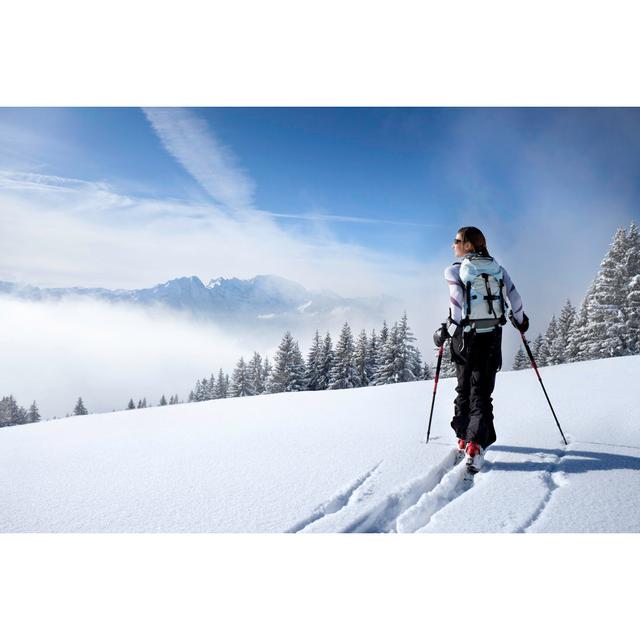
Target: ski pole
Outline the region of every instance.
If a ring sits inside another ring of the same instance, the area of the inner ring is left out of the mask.
[[[565,445],[569,444],[568,443],[561,428],[558,420],[545,388],[540,375],[534,358],[529,346],[528,342],[525,338],[523,332],[520,332],[521,337],[527,353],[530,360],[533,368],[542,387],[543,391],[551,409],[553,416],[564,441]]]
[[[433,395],[432,400],[429,419],[426,443],[428,443],[430,434],[431,425],[436,393],[439,377],[440,370],[444,347],[444,342],[439,348],[434,384]]]

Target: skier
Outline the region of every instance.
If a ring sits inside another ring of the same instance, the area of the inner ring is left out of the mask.
[[[468,470],[474,474],[481,467],[485,449],[496,441],[493,419],[492,395],[496,374],[502,364],[501,346],[502,328],[505,323],[505,292],[510,306],[509,318],[518,331],[526,332],[530,323],[523,309],[523,302],[506,269],[498,264],[489,254],[483,233],[475,227],[462,227],[457,233],[452,246],[455,256],[461,259],[445,269],[444,275],[449,287],[449,317],[434,334],[434,342],[438,348],[450,337],[451,360],[455,365],[457,380],[454,414],[451,425],[458,439],[458,459],[465,457]]]

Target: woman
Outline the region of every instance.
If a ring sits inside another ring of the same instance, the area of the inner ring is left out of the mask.
[[[528,329],[529,321],[523,310],[522,300],[507,271],[490,256],[483,233],[475,227],[463,227],[457,233],[452,247],[456,256],[460,260],[445,268],[445,278],[449,287],[449,319],[434,333],[434,341],[438,347],[451,337],[451,359],[455,364],[457,380],[454,414],[451,424],[458,439],[458,450],[461,458],[465,454],[467,466],[472,473],[480,469],[485,449],[496,441],[493,419],[492,395],[496,374],[502,365],[501,347],[502,325],[506,323],[504,308],[507,299],[511,310],[508,316],[515,327],[523,333]]]

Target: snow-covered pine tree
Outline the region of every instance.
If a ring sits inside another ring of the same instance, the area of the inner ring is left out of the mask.
[[[142,408],[147,408],[147,403],[146,398],[143,398],[142,403]]]
[[[557,328],[557,322],[554,314],[545,333],[543,341],[538,355],[539,357],[539,366],[543,366],[557,364],[554,359],[555,352],[552,347],[553,346],[558,333]]]
[[[520,346],[515,356],[513,366],[513,370],[520,370],[526,368],[527,357],[522,346]]]
[[[589,347],[589,358],[603,358],[627,354],[628,350],[625,329],[624,309],[626,284],[625,279],[625,260],[627,237],[625,229],[621,227],[616,230],[613,240],[596,276],[593,286],[593,293],[588,310],[588,319],[586,337]]]
[[[283,337],[275,356],[273,370],[267,386],[270,393],[292,392],[305,390],[305,380],[306,374],[304,362],[298,344],[288,330]]]
[[[368,359],[369,381],[369,385],[375,384],[375,380],[376,370],[379,358],[380,340],[376,333],[375,329],[373,329],[370,338],[367,351]]]
[[[635,355],[640,354],[640,273],[631,279],[628,288],[626,303],[627,311],[626,326],[626,330],[628,338],[629,352]]]
[[[398,342],[399,348],[398,357],[396,363],[396,382],[405,382],[417,380],[416,371],[419,368],[419,360],[417,350],[413,343],[416,340],[409,326],[406,311],[405,311],[398,326]]]
[[[79,397],[77,402],[74,408],[74,415],[86,415],[88,414],[88,410],[86,409],[84,405],[81,397]]]
[[[416,347],[416,352],[415,367],[413,373],[416,381],[422,379],[423,372],[422,357],[420,352]]]
[[[264,388],[262,393],[269,393],[268,388],[268,380],[270,379],[272,371],[272,366],[268,356],[267,355],[264,359],[262,374],[262,379]]]
[[[543,366],[539,361],[540,351],[542,347],[544,339],[540,332],[530,345],[530,347],[533,357],[536,362],[537,366]],[[527,356],[524,368],[531,368],[532,365]]]
[[[126,408],[127,410],[131,410],[136,408],[135,404],[132,398],[130,398],[129,402]]]
[[[380,382],[380,376],[385,364],[385,350],[387,342],[388,341],[390,332],[386,320],[383,323],[378,340],[377,348],[375,352],[375,360],[374,371],[371,383],[373,385],[386,384],[386,382]]]
[[[254,389],[252,385],[248,367],[242,356],[237,364],[232,376],[232,380],[230,390],[230,397],[242,397],[255,395]]]
[[[331,381],[331,372],[334,362],[334,351],[331,337],[329,332],[327,332],[323,341],[322,345],[320,362],[321,360],[320,372],[317,390],[323,390],[328,389]]]
[[[307,364],[306,366],[307,378],[306,382],[308,390],[319,390],[319,386],[320,382],[322,365],[322,343],[317,329],[307,356]]]
[[[17,403],[12,395],[8,396],[4,396],[0,402],[0,427],[4,427],[21,424],[23,423],[23,414],[26,421],[26,412]]]
[[[434,370],[430,365],[429,363],[425,361],[424,364],[422,372],[422,379],[425,380],[429,380],[433,379],[434,375]]]
[[[589,327],[588,320],[589,310],[593,296],[594,285],[592,284],[582,302],[574,320],[572,332],[569,336],[567,351],[569,355],[569,362],[583,361],[589,359],[589,354],[591,349],[591,345],[588,341]]]
[[[195,402],[195,395],[192,389],[189,393],[187,402],[190,403]],[[174,403],[169,403],[172,404]]]
[[[360,386],[369,386],[372,377],[371,360],[369,354],[369,342],[364,328],[359,335],[358,341],[355,346],[354,359],[357,372],[360,382]]]
[[[211,400],[215,399],[215,391],[216,379],[214,373],[212,372],[206,383],[203,390],[204,392],[204,400]]]
[[[40,421],[41,417],[35,400],[34,400],[28,411],[27,419],[28,423],[35,423]]]
[[[398,323],[396,322],[388,333],[387,338],[382,349],[382,357],[377,369],[375,379],[375,385],[393,384],[399,381],[400,368],[402,348],[400,343]]]
[[[640,354],[640,230],[633,220],[627,235],[627,249],[624,260],[625,281],[626,281],[624,309],[625,333],[627,337],[628,353],[633,355]]]
[[[574,326],[576,318],[576,311],[568,298],[560,313],[557,324],[557,334],[555,340],[550,349],[554,363],[558,364],[570,361],[570,357],[575,356],[570,350],[570,345],[569,340],[574,330]]]
[[[250,383],[253,388],[255,396],[264,393],[265,387],[263,375],[263,368],[262,357],[258,352],[254,352],[248,366]]]
[[[164,394],[163,394],[159,402],[159,406],[165,406],[167,405],[167,401]]]
[[[335,350],[335,356],[331,373],[329,389],[344,389],[362,386],[362,382],[358,374],[355,363],[355,347],[351,330],[347,322],[345,322],[341,331]]]
[[[220,399],[228,397],[228,385],[227,378],[224,373],[220,367],[217,378],[214,392],[215,396],[215,399]]]

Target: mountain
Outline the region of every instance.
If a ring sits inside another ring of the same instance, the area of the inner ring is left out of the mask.
[[[132,290],[95,288],[41,288],[23,284],[0,281],[0,295],[8,295],[34,301],[57,300],[73,297],[92,298],[114,303],[124,302],[149,306],[163,306],[192,313],[199,316],[221,319],[253,321],[257,319],[267,321],[277,318],[293,320],[297,317],[333,315],[349,312],[378,316],[393,299],[386,296],[375,298],[344,298],[330,291],[310,291],[298,283],[273,275],[259,275],[251,279],[225,278],[220,277],[213,279],[206,285],[196,276],[176,278],[149,288]]]
[[[569,443],[565,447],[533,371],[500,372],[494,395],[494,413],[498,442],[487,450],[485,465],[465,492],[460,473],[464,468],[452,466],[454,435],[449,425],[456,381],[447,377],[439,382],[430,443],[425,446],[426,411],[434,382],[417,382],[348,390],[289,393],[229,399],[75,417],[0,429],[0,532],[397,532],[640,532],[640,438],[635,411],[637,389],[630,381],[640,378],[640,355],[543,367],[544,383]]]

